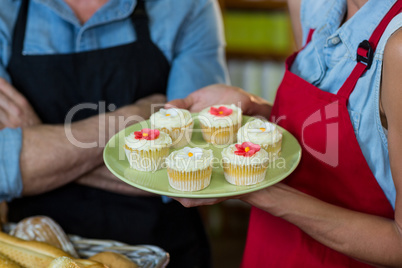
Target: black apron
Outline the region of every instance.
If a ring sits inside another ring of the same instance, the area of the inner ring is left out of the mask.
[[[105,102],[106,107],[113,103],[117,108],[129,104],[143,97],[156,93],[165,94],[170,67],[168,61],[160,50],[151,40],[148,24],[148,18],[144,2],[139,0],[131,19],[137,35],[137,41],[124,45],[80,53],[47,55],[22,55],[29,4],[29,0],[23,0],[14,30],[12,52],[8,67],[12,83],[28,100],[44,123],[53,124],[63,124],[68,111],[77,104]],[[61,225],[66,232],[90,238],[112,239],[131,244],[152,244],[160,246],[171,254],[171,267],[208,267],[210,262],[209,247],[199,214],[196,209],[187,209],[174,201],[167,204],[162,203],[160,197],[131,197],[71,183],[65,186],[50,192],[36,196],[17,199],[10,203],[9,220],[16,222],[28,216],[41,215],[48,215]],[[75,114],[72,120],[76,121],[98,114],[99,110],[85,109]]]

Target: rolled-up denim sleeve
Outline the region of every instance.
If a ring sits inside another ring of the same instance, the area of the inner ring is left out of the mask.
[[[0,33],[0,78],[2,78],[9,82],[9,84],[11,80],[9,75],[6,70],[5,65],[4,63],[3,63],[5,59],[7,54],[7,50],[4,45],[2,41],[2,37]],[[1,32],[1,27],[0,30]]]
[[[21,195],[23,186],[21,176],[19,160],[20,160],[20,155],[22,144],[22,131],[20,128],[14,129],[7,128],[0,131],[0,202],[5,200],[9,201]]]
[[[195,5],[192,13],[184,24],[180,32],[175,46],[170,75],[169,77],[167,94],[168,100],[185,97],[190,93],[200,88],[211,84],[220,83],[229,83],[225,60],[225,43],[222,19],[217,1],[211,0],[194,1]]]

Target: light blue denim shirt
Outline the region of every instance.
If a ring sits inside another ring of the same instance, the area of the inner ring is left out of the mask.
[[[301,15],[304,44],[306,40],[309,29],[315,29],[311,42],[298,55],[292,67],[291,71],[316,86],[325,91],[336,94],[352,71],[356,64],[356,54],[359,43],[366,39],[368,40],[376,27],[395,2],[397,0],[370,0],[349,20],[339,28],[346,12],[346,0],[302,0]],[[349,99],[348,107],[350,116],[358,142],[365,158],[378,183],[393,207],[395,207],[396,192],[391,173],[388,151],[387,137],[381,123],[379,109],[379,97],[383,56],[385,44],[391,34],[402,26],[402,16],[398,14],[389,25],[377,48],[372,66],[359,80]]]
[[[22,133],[21,129],[5,129],[0,131],[0,202],[4,200],[8,201],[15,197],[19,196],[22,190],[22,184],[21,177],[19,169],[19,154],[21,149],[21,145]]]
[[[146,0],[146,6],[150,23],[151,39],[161,50],[171,64],[171,69],[168,82],[167,94],[168,100],[185,97],[193,91],[204,86],[215,83],[228,83],[228,76],[225,68],[223,28],[217,1],[213,0]],[[73,12],[63,0],[31,0],[29,9],[23,54],[28,55],[42,55],[80,52],[116,46],[136,41],[135,31],[129,17],[136,5],[137,0],[110,0],[100,9],[82,26]],[[19,170],[19,156],[21,145],[21,130],[1,130],[0,136],[0,200],[19,196],[22,189],[21,176]],[[13,30],[19,9],[21,0],[0,0],[0,77],[10,80],[6,70],[11,54],[11,43]]]

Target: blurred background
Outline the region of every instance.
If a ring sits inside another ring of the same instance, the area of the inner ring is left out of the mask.
[[[218,0],[222,11],[227,45],[226,52],[227,62],[232,85],[240,87],[252,93],[263,97],[273,103],[277,88],[284,74],[284,61],[295,49],[290,20],[287,10],[286,2],[282,0]],[[217,205],[202,207],[201,211],[211,242],[214,267],[239,267],[245,243],[250,206],[238,200],[229,200]]]
[[[291,24],[286,5],[286,1],[280,0],[219,0],[223,17],[227,47],[227,61],[232,84],[260,96],[272,102],[275,96],[276,90],[282,78],[284,70],[284,61],[289,54],[294,50],[294,42],[292,33]]]

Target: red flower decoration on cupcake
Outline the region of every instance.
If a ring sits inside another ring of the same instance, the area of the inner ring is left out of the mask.
[[[154,140],[158,138],[160,134],[160,131],[156,129],[150,129],[146,128],[139,131],[134,132],[135,139],[137,139]]]
[[[238,155],[246,157],[250,157],[252,156],[259,151],[260,151],[260,145],[254,144],[250,142],[244,142],[241,144],[236,144],[235,146],[237,150],[234,152],[237,156]]]
[[[228,116],[232,114],[233,110],[224,106],[220,106],[219,108],[213,107],[210,108],[210,114],[220,117]]]

